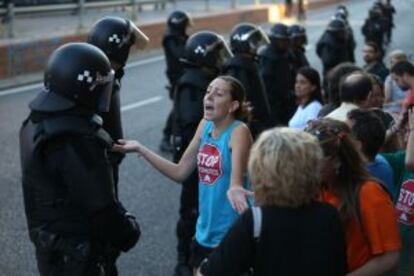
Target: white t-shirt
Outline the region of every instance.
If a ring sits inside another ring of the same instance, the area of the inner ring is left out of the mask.
[[[321,103],[318,101],[314,100],[304,107],[302,105],[298,106],[298,107],[295,113],[288,123],[289,128],[304,129],[307,125],[307,123],[311,120],[316,119],[318,114],[322,107]]]
[[[354,104],[355,103],[342,102],[340,106],[324,117],[324,118],[328,118],[341,121],[344,122],[347,120],[347,114],[352,110],[357,109],[360,107]]]

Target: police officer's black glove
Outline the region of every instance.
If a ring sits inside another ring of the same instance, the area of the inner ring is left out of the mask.
[[[125,226],[124,230],[125,238],[122,242],[122,243],[119,248],[124,252],[128,252],[131,248],[135,246],[139,239],[141,233],[140,228],[138,223],[133,215],[127,212],[124,215],[126,219],[125,222]]]
[[[124,209],[121,204],[117,203],[110,206],[100,211],[92,217],[92,231],[96,238],[104,242],[108,241],[117,249],[125,252],[135,246],[139,239],[140,235],[140,228],[134,216],[133,216]]]

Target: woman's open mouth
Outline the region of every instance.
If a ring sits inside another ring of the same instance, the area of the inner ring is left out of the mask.
[[[214,107],[212,105],[208,104],[207,103],[204,107],[204,109],[205,111],[210,112],[214,110]]]

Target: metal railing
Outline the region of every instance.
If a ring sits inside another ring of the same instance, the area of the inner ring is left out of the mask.
[[[75,27],[79,32],[85,29],[86,11],[94,9],[118,8],[122,8],[124,11],[127,10],[127,15],[131,20],[136,21],[137,19],[137,13],[142,11],[144,5],[154,5],[154,9],[159,9],[164,10],[167,4],[171,4],[175,7],[178,1],[186,1],[184,0],[27,0],[23,3],[22,1],[13,3],[13,0],[8,0],[9,3],[5,6],[5,2],[0,0],[0,15],[1,19],[0,26],[0,38],[13,38],[15,37],[17,25],[16,20],[20,16],[24,17],[42,14],[46,15],[50,15],[57,12],[66,12],[71,13],[77,16],[77,27]],[[230,9],[234,9],[240,5],[239,0],[225,0],[228,1]],[[201,0],[204,4],[204,11],[210,11],[210,0]],[[44,4],[50,1],[54,1],[54,4]],[[254,0],[255,4],[261,1],[259,0]]]
[[[87,2],[84,0],[77,0],[77,2],[69,3],[38,5],[16,6],[12,3],[8,3],[6,7],[0,8],[0,16],[2,19],[1,23],[4,30],[2,35],[12,39],[14,36],[14,23],[17,16],[21,15],[58,12],[65,11],[77,13],[78,17],[78,29],[81,30],[84,26],[84,16],[86,9],[93,9],[117,7],[130,7],[130,17],[132,20],[136,20],[136,13],[142,11],[142,6],[144,5],[153,4],[155,9],[159,8],[164,9],[167,3],[175,3],[175,0],[123,0],[101,1]]]

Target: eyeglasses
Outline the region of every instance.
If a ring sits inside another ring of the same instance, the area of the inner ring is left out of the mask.
[[[340,139],[342,139],[347,136],[347,132],[342,129],[339,127],[326,125],[322,120],[316,119],[318,120],[313,120],[309,121],[306,128],[305,127],[305,131],[313,135],[319,139],[320,141],[325,139],[329,137],[336,137]]]

